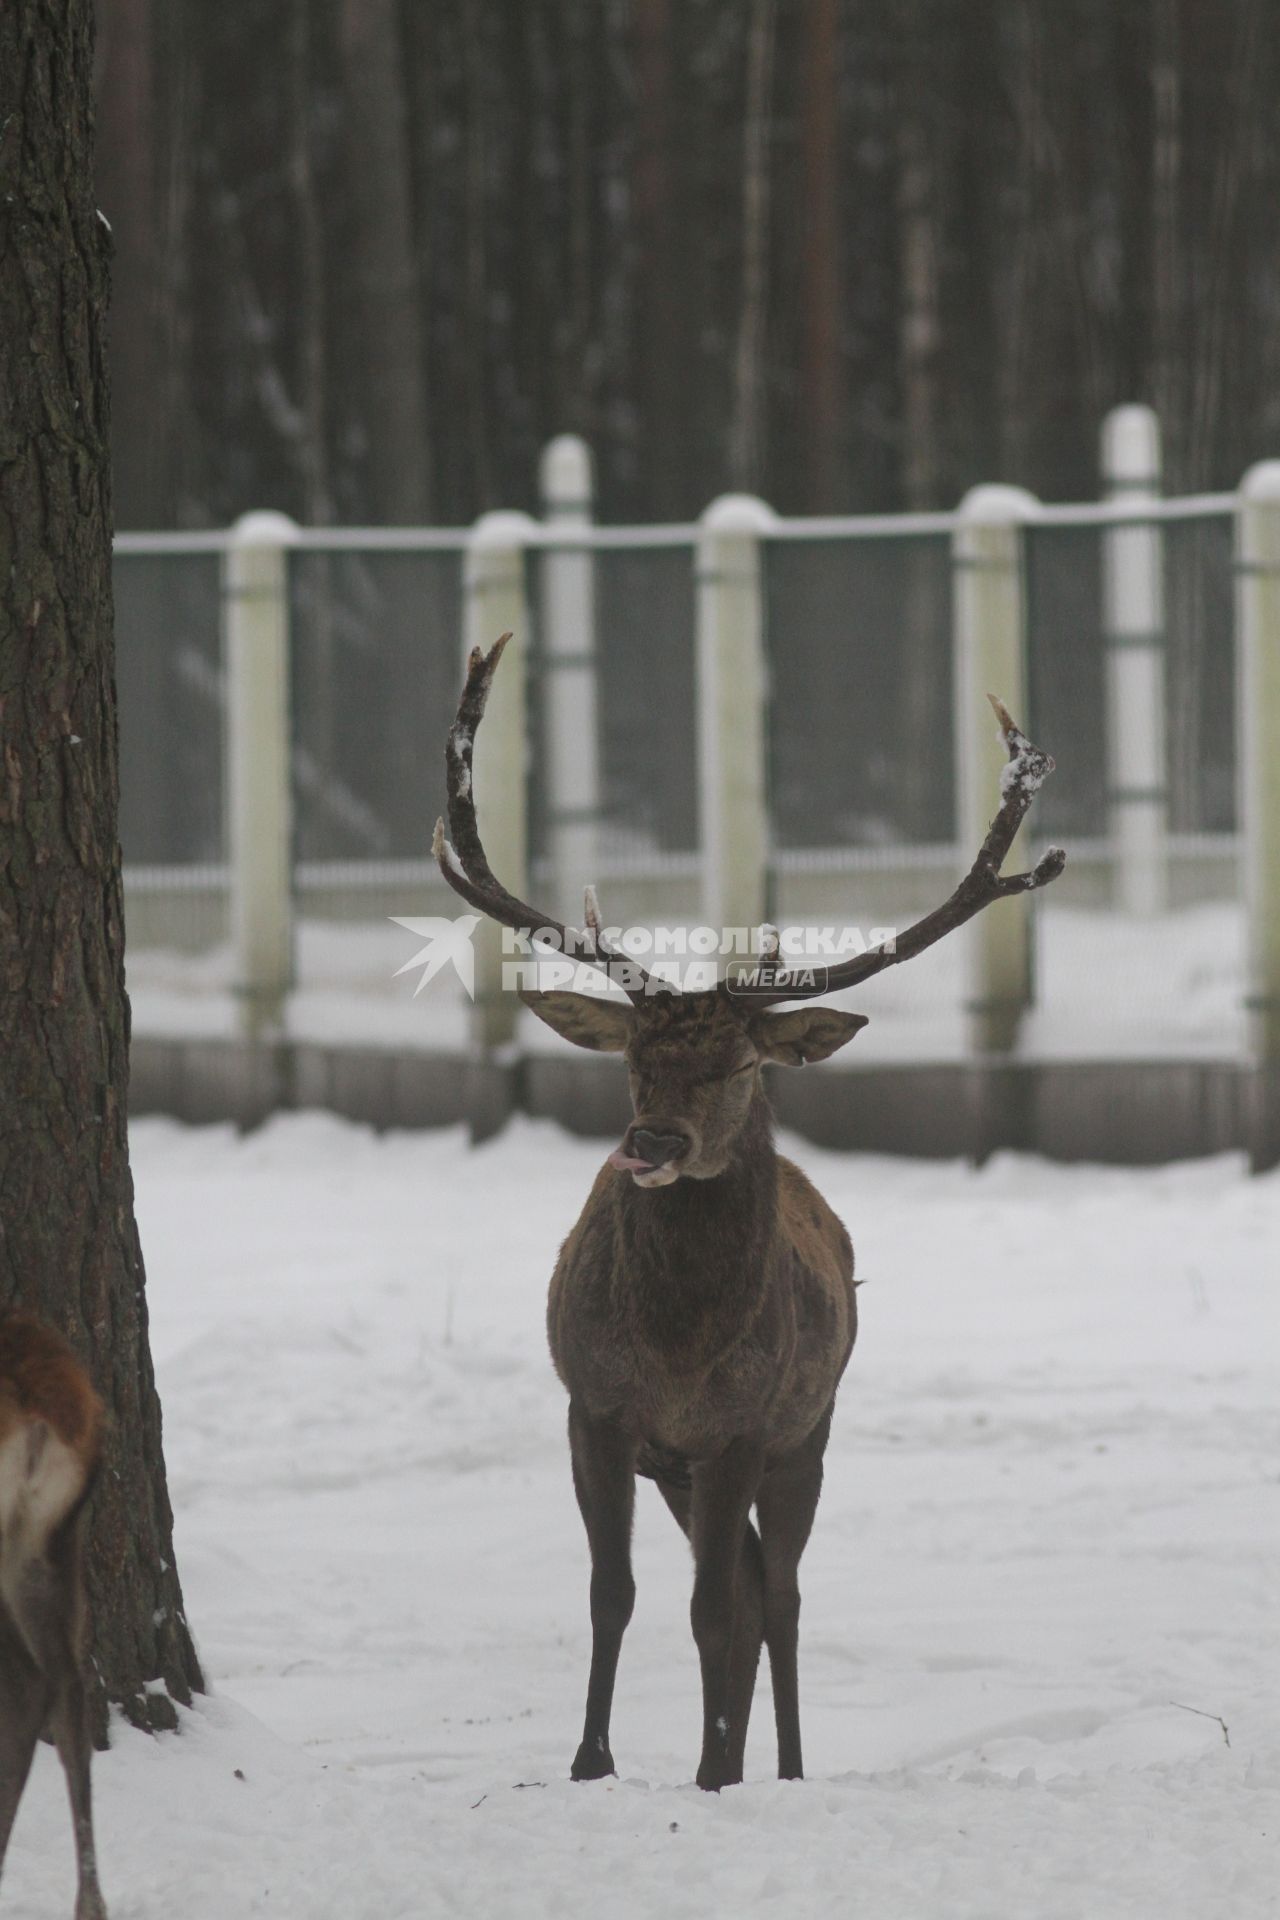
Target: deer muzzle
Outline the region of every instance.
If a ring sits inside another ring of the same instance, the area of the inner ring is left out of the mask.
[[[691,1143],[687,1134],[655,1130],[633,1125],[628,1131],[622,1143],[609,1157],[609,1164],[618,1170],[630,1173],[637,1185],[649,1187],[668,1184],[678,1178],[678,1162],[688,1154]]]

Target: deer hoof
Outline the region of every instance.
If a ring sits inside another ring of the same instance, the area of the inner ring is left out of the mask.
[[[616,1767],[607,1742],[599,1738],[593,1741],[583,1740],[572,1765],[570,1778],[574,1781],[587,1781],[607,1777],[616,1773]]]
[[[729,1769],[722,1760],[717,1759],[711,1762],[703,1762],[699,1767],[696,1777],[696,1785],[704,1791],[718,1792],[724,1787],[741,1784],[742,1774]]]

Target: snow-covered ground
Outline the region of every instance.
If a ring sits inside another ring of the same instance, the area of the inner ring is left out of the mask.
[[[563,1399],[544,1352],[545,1278],[603,1149],[527,1123],[477,1152],[457,1132],[381,1137],[318,1115],[280,1119],[251,1138],[151,1121],[134,1127],[135,1160],[181,1570],[213,1691],[170,1737],[123,1732],[95,1768],[104,1884],[115,1920],[438,1916],[867,1916],[867,1920],[1132,1920],[1274,1914],[1280,1787],[1277,1387],[1280,1178],[1249,1179],[1235,1158],[1135,1173],[1002,1158],[983,1170],[794,1150],[845,1215],[859,1249],[863,1332],[842,1392],[815,1534],[803,1566],[802,1705],[809,1779],[780,1786],[772,1775],[768,1681],[762,1674],[744,1787],[705,1797],[692,1786],[700,1719],[685,1546],[651,1487],[639,1489],[636,1615],[624,1648],[615,1721],[616,1781],[570,1786],[588,1660],[587,1559],[567,1472]],[[13,1839],[0,1908],[11,1920],[70,1913],[71,1848],[57,1762],[44,1749]]]

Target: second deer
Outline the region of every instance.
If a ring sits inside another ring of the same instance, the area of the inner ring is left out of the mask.
[[[552,1276],[547,1316],[552,1358],[568,1394],[573,1479],[590,1546],[592,1650],[583,1735],[570,1771],[580,1781],[613,1773],[610,1720],[619,1650],[635,1601],[630,1552],[636,1474],[651,1478],[692,1544],[695,1567],[691,1622],[702,1668],[703,1726],[697,1785],[713,1790],[742,1780],[746,1736],[760,1652],[768,1647],[781,1778],[803,1774],[797,1676],[798,1568],[818,1504],[835,1394],[856,1337],[853,1248],[843,1224],[800,1170],[777,1153],[760,1071],[767,1062],[795,1067],[826,1058],[866,1025],[864,1015],[816,1006],[775,1012],[777,1005],[852,986],[919,953],[997,900],[1050,883],[1066,864],[1061,849],[1050,849],[1030,872],[1004,877],[1000,868],[1035,793],[1053,765],[993,700],[1008,755],[999,810],[975,862],[949,899],[887,946],[849,959],[808,980],[765,966],[752,989],[677,993],[648,978],[606,940],[593,891],[587,890],[584,932],[570,929],[509,893],[491,872],[478,832],[471,770],[475,736],[507,635],[486,654],[476,649],[446,749],[449,837],[438,823],[434,850],[444,878],[475,910],[567,953],[577,953],[624,988],[627,1001],[556,991],[524,993],[526,1004],[569,1042],[625,1057],[635,1118],[599,1173]]]
[[[82,1558],[86,1505],[98,1467],[103,1423],[103,1407],[85,1372],[62,1337],[36,1317],[17,1310],[0,1310],[0,1869],[39,1735],[48,1727],[66,1773],[79,1877],[74,1920],[107,1920],[97,1875],[90,1793],[90,1742],[82,1669],[85,1616]]]

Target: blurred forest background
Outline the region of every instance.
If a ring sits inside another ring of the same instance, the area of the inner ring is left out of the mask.
[[[787,512],[949,506],[977,479],[1015,480],[1052,499],[1096,494],[1098,423],[1115,401],[1148,399],[1162,416],[1169,488],[1226,487],[1280,439],[1280,35],[1266,0],[276,0],[98,0],[100,202],[116,233],[113,345],[117,523],[123,527],[224,523],[250,507],[278,506],[308,523],[461,522],[494,505],[532,506],[538,449],[557,430],[581,431],[597,451],[602,518],[687,518],[725,487],[749,487]]]

